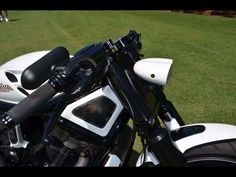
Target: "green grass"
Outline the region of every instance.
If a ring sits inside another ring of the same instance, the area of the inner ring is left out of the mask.
[[[110,38],[114,40],[120,36],[127,34],[130,29],[132,29],[142,33],[143,51],[146,57],[159,57],[172,58],[174,61],[173,70],[173,74],[168,86],[165,91],[168,97],[174,104],[186,123],[209,122],[216,122],[236,124],[236,19],[228,18],[217,16],[203,16],[191,14],[174,13],[159,11],[10,11],[9,16],[12,21],[5,23],[0,23],[0,62],[3,63],[10,59],[23,54],[34,51],[52,49],[59,45],[65,46],[72,54],[82,47],[90,43],[94,43],[106,40]],[[138,140],[134,148],[139,151],[141,146]]]

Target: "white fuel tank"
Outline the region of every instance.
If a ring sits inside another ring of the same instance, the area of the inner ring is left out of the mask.
[[[25,69],[32,64],[51,51],[36,51],[38,52],[27,53],[29,54],[22,55],[11,60],[0,66],[0,101],[7,103],[16,104],[24,98],[26,97],[26,95],[31,93],[35,90],[28,90],[23,88],[21,82],[21,75],[24,70]]]

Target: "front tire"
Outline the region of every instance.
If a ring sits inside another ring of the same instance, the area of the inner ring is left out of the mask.
[[[190,166],[236,166],[236,139],[232,139],[230,140],[226,140],[208,143],[194,147],[184,152],[184,155],[188,162],[189,167]]]

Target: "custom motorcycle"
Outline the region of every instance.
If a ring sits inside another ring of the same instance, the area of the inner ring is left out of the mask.
[[[173,60],[165,58],[145,58],[141,53],[141,34],[131,30],[127,35],[120,38],[114,42],[110,40],[86,46],[71,56],[67,49],[60,46],[50,51],[39,51],[20,56],[0,66],[0,100],[1,112],[0,123],[1,127],[0,136],[0,166],[41,166],[45,167],[64,166],[84,167],[97,166],[113,167],[126,166],[131,154],[136,135],[140,136],[143,147],[135,166],[229,166],[236,165],[236,126],[227,124],[207,123],[192,124],[186,125],[172,103],[166,97],[163,91],[168,82]]]

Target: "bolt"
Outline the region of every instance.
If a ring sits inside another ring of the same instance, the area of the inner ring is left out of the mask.
[[[84,157],[85,155],[84,151],[83,153],[82,151],[80,154],[81,157]]]
[[[50,166],[49,165],[49,163],[48,162],[44,162],[43,166],[46,167]]]

